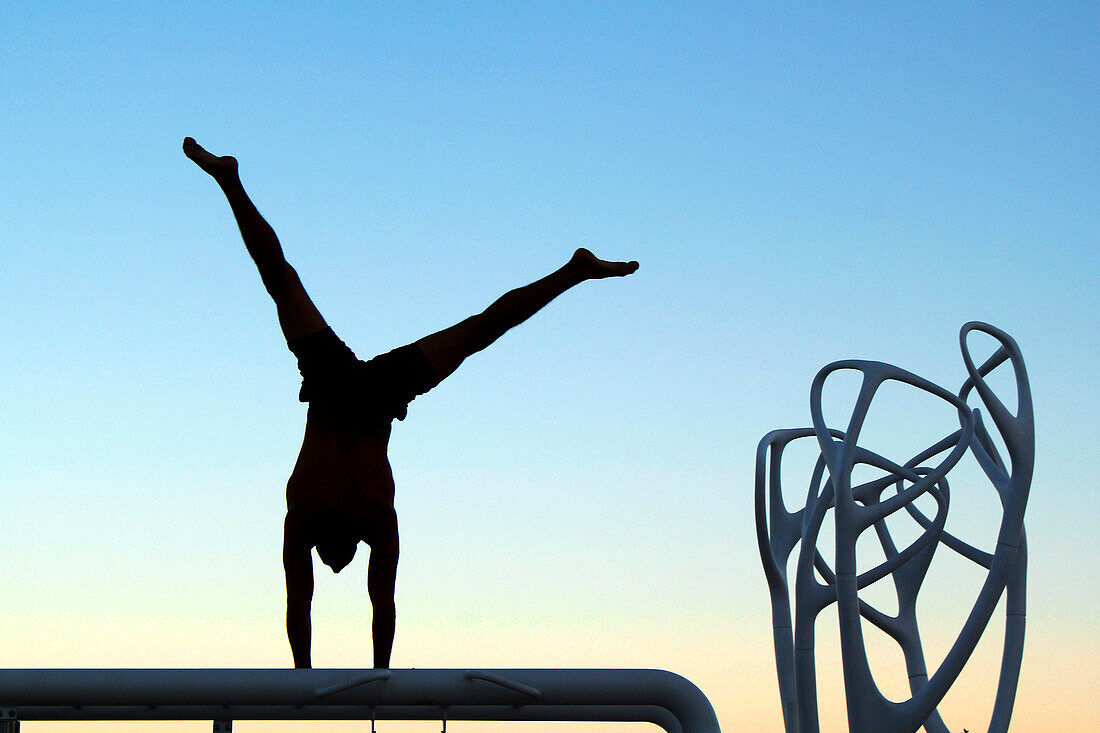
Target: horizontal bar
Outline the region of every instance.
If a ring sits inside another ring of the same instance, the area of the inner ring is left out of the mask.
[[[506,669],[470,671],[457,669],[394,669],[389,679],[375,678],[373,670],[351,669],[0,669],[0,707],[15,708],[20,720],[351,719],[375,719],[431,719],[440,717],[445,707],[451,720],[604,720],[653,722],[671,733],[720,733],[713,709],[704,694],[688,680],[667,671],[636,669]],[[341,688],[348,686],[318,699],[318,691]],[[530,691],[538,691],[538,700],[532,700]]]
[[[369,720],[372,716],[372,708],[363,706],[259,706],[243,707],[159,706],[155,708],[141,707],[20,707],[20,718],[24,721],[109,721],[272,720]],[[639,705],[635,706],[546,706],[535,704],[521,706],[447,706],[447,720],[506,722],[534,721],[579,722],[629,722],[652,723],[671,733],[682,733],[683,729],[676,717],[664,707]],[[378,706],[373,708],[374,719],[381,721],[440,720],[442,707],[426,706]]]

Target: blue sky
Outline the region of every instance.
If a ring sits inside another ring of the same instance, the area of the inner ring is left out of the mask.
[[[1037,414],[1037,466],[1028,520],[1032,562],[1028,645],[1015,719],[1022,730],[1048,723],[1052,688],[1066,700],[1062,729],[1085,730],[1091,673],[1097,671],[1097,560],[1086,458],[1097,415],[1098,140],[1098,9],[1090,3],[779,6],[769,3],[436,4],[194,3],[6,3],[0,11],[0,159],[7,174],[0,202],[0,327],[7,334],[0,427],[0,480],[6,519],[0,658],[5,666],[286,666],[279,552],[284,487],[305,423],[295,366],[219,191],[178,150],[184,135],[241,161],[241,177],[329,322],[363,359],[448,325],[561,264],[577,246],[642,264],[635,277],[580,286],[476,358],[413,407],[391,442],[403,538],[395,666],[655,666],[685,673],[713,699],[724,726],[780,726],[765,589],[750,518],[755,443],[770,429],[808,424],[808,386],[821,365],[846,357],[885,359],[953,388],[964,379],[956,333],[966,320],[987,320],[1016,336],[1030,370]],[[315,662],[327,666],[365,665],[370,641],[361,556],[341,577],[319,576]],[[989,666],[979,668],[945,716],[952,728],[981,728]],[[898,411],[897,435],[930,427],[935,418]],[[947,611],[926,636],[950,638],[961,619]],[[997,505],[976,501],[958,521],[981,523]],[[977,592],[947,570],[945,597]],[[823,704],[827,731],[843,726],[842,712]]]

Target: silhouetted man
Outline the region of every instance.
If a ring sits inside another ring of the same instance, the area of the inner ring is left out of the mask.
[[[309,403],[303,444],[287,486],[287,512],[284,524],[283,559],[287,590],[287,633],[296,667],[311,667],[311,604],[314,584],[310,550],[315,547],[321,560],[338,574],[352,559],[361,540],[371,546],[367,582],[373,613],[374,667],[389,667],[395,624],[394,591],[399,552],[398,525],[394,505],[394,482],[386,451],[393,419],[404,420],[409,402],[451,374],[466,357],[490,345],[505,332],[530,317],[562,292],[586,280],[629,275],[638,268],[637,262],[609,262],[598,259],[587,250],[578,248],[566,265],[536,282],[508,292],[478,315],[363,363],[329,328],[288,263],[273,229],[261,216],[241,186],[236,158],[209,154],[191,138],[184,139],[183,152],[218,183],[227,198],[247,248],[275,305],[281,329],[303,377],[299,400]]]

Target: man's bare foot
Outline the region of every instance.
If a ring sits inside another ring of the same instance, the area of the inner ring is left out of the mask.
[[[637,270],[639,266],[637,261],[623,262],[606,261],[599,259],[588,250],[580,247],[573,255],[569,263],[585,279],[598,279],[610,277],[621,277],[631,274]]]
[[[233,156],[214,156],[203,148],[191,137],[186,137],[183,142],[183,150],[186,156],[196,163],[201,169],[219,181],[227,177],[236,176],[238,168],[238,161]]]

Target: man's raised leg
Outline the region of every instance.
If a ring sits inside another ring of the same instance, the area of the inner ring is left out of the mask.
[[[295,270],[287,263],[275,232],[258,211],[246,193],[239,179],[237,160],[231,156],[214,156],[197,144],[194,139],[187,137],[183,143],[183,152],[204,171],[213,177],[224,192],[236,220],[246,247],[258,269],[265,287],[275,303],[281,328],[288,342],[326,328],[326,323],[302,285]]]
[[[581,248],[577,250],[567,264],[549,275],[533,283],[510,291],[491,304],[486,310],[451,327],[425,337],[416,342],[441,379],[451,374],[467,356],[484,349],[513,327],[525,321],[563,292],[586,280],[626,276],[638,270],[638,262],[611,262],[598,259],[589,250]]]

